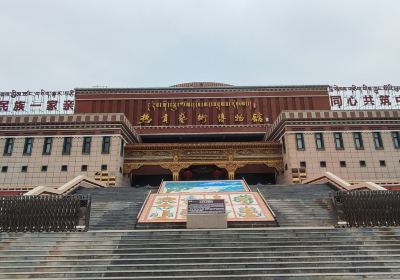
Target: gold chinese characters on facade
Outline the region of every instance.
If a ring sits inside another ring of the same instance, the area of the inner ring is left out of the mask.
[[[251,114],[251,123],[256,124],[260,124],[264,123],[264,119],[263,114],[259,112],[256,112]],[[143,125],[147,124],[151,124],[153,120],[151,116],[147,113],[143,113],[139,118],[138,124]],[[203,125],[207,123],[208,115],[204,113],[199,113],[196,118],[197,124]],[[183,125],[187,124],[188,119],[185,113],[183,112],[178,114],[178,124]],[[243,114],[238,113],[234,115],[234,123],[242,123],[246,120]],[[225,124],[227,118],[223,112],[222,112],[217,115],[217,120],[218,124]],[[168,125],[171,123],[169,122],[170,116],[166,113],[161,116],[161,123],[164,125]]]
[[[140,116],[137,123],[140,125],[148,125],[161,123],[163,125],[187,125],[188,123],[194,125],[208,125],[218,124],[222,125],[228,123],[230,119],[236,124],[246,123],[261,124],[269,119],[264,117],[260,111],[254,111],[249,115],[238,112],[235,112],[232,119],[226,114],[229,113],[220,110],[224,108],[228,109],[232,108],[236,110],[242,108],[246,110],[255,110],[257,105],[249,100],[242,101],[233,99],[235,100],[221,101],[163,101],[151,102],[147,104],[147,111]],[[180,108],[193,109],[199,109],[203,108],[208,110],[193,114],[193,118],[189,112],[181,112],[173,113]],[[160,109],[164,112],[157,117],[158,114],[155,115],[152,113],[158,109]],[[218,110],[217,115],[213,115],[210,111],[210,109],[214,109]],[[192,124],[188,119],[192,119]]]

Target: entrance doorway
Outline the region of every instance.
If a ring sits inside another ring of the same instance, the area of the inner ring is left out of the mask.
[[[186,181],[197,180],[227,180],[228,178],[228,174],[226,170],[227,169],[217,167],[216,165],[193,165],[181,170],[181,171],[179,175],[180,180]]]
[[[138,169],[133,170],[130,174],[130,185],[134,187],[147,186],[147,185],[154,186],[160,186],[162,181],[172,181],[172,174],[170,170],[162,168],[161,166],[143,166]]]
[[[245,179],[249,185],[264,184],[262,185],[276,184],[277,177],[277,173],[275,169],[267,166],[263,164],[249,164],[237,169],[235,175],[235,179]]]

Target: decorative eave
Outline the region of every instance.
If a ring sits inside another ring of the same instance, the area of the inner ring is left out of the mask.
[[[213,142],[191,143],[155,143],[137,144],[133,144],[125,147],[128,149],[131,150],[165,150],[188,149],[216,149],[239,148],[281,148],[281,144],[279,143],[259,141],[260,142]]]
[[[191,93],[204,93],[211,92],[209,93],[230,92],[269,92],[300,91],[328,91],[328,85],[302,85],[280,86],[233,86],[216,83],[216,87],[211,85],[206,87],[202,86],[196,86],[196,83],[188,83],[188,86],[183,86],[186,84],[180,84],[179,86],[165,87],[153,87],[131,88],[75,88],[76,95],[83,94],[109,94],[107,93],[120,94],[135,93],[142,94],[144,93],[149,94],[172,93],[180,93],[184,94]]]
[[[109,113],[105,114],[97,113],[92,114],[57,115],[36,115],[14,116],[0,116],[0,136],[41,135],[45,133],[51,135],[67,135],[73,132],[78,133],[83,135],[88,134],[101,134],[103,135],[113,131],[118,130],[127,142],[128,143],[141,143],[141,138],[127,119],[123,113]]]
[[[367,126],[371,129],[379,130],[386,129],[400,129],[400,110],[375,110],[357,111],[353,110],[341,111],[321,110],[323,111],[312,110],[307,111],[282,111],[270,128],[267,129],[265,140],[270,141],[278,141],[289,127],[294,128],[299,131],[314,131],[319,129],[326,130],[347,130],[354,126],[357,130],[361,126]]]

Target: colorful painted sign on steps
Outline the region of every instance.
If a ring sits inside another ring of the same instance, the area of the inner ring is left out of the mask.
[[[159,193],[191,193],[220,192],[245,192],[249,190],[246,184],[243,180],[217,180],[213,181],[164,181],[161,185]]]
[[[151,194],[139,218],[139,223],[143,223],[186,222],[187,202],[190,199],[224,199],[225,201],[227,217],[228,222],[231,221],[274,221],[274,218],[261,198],[258,193],[252,192],[209,193],[204,192],[202,193],[193,193],[189,194],[185,193],[165,193]]]

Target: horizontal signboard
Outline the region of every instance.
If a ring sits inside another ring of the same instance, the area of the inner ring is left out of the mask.
[[[393,86],[389,84],[382,86],[366,86],[368,85],[346,87],[332,86],[328,87],[330,106],[331,110],[371,110],[375,109],[379,110],[386,109],[400,109],[400,86]]]
[[[14,90],[9,92],[0,92],[0,115],[38,115],[73,114],[75,107],[75,90],[63,91],[47,91],[43,90],[39,91],[16,91]]]

